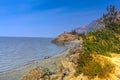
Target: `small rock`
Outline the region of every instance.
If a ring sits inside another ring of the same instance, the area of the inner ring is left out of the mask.
[[[44,59],[46,59],[50,58],[50,56],[45,56]]]

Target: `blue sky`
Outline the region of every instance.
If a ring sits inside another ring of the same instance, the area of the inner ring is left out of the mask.
[[[65,31],[70,31],[75,28],[78,27],[88,24],[93,20],[94,20],[102,16],[102,14],[106,11],[106,7],[111,4],[116,6],[116,7],[120,9],[120,0],[0,0],[0,36],[4,36],[28,37],[55,37],[61,33],[62,33]]]

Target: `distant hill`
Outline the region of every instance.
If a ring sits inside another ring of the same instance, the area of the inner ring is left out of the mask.
[[[75,29],[74,29],[78,34],[83,33],[89,32],[93,30],[95,30],[99,28],[104,26],[104,24],[100,24],[99,22],[101,22],[99,21],[103,19],[101,18],[98,19],[93,21],[89,24],[84,26],[79,27]],[[118,10],[117,13],[117,19],[119,19],[120,21],[120,10]]]
[[[102,25],[98,24],[98,20],[95,20],[90,23],[90,24],[76,28],[75,30],[78,34],[83,33],[85,33],[96,29]]]

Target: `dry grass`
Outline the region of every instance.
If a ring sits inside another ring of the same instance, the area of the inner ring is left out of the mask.
[[[26,74],[20,79],[22,80],[39,80],[41,76],[39,71],[35,68],[35,69],[32,70]]]
[[[110,59],[105,57],[101,55],[95,54],[82,54],[78,55],[81,57],[78,59],[78,66],[76,68],[76,75],[78,75],[82,73],[84,73],[84,75],[88,76],[91,80],[91,78],[95,78],[97,75],[99,79],[100,77],[101,79],[110,77],[110,74],[113,74],[115,70],[115,66],[114,65],[110,60]]]

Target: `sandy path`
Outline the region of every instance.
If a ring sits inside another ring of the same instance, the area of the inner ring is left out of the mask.
[[[119,54],[115,54],[111,59],[112,61],[116,66],[116,76],[118,79],[116,80],[120,80],[120,55]]]

